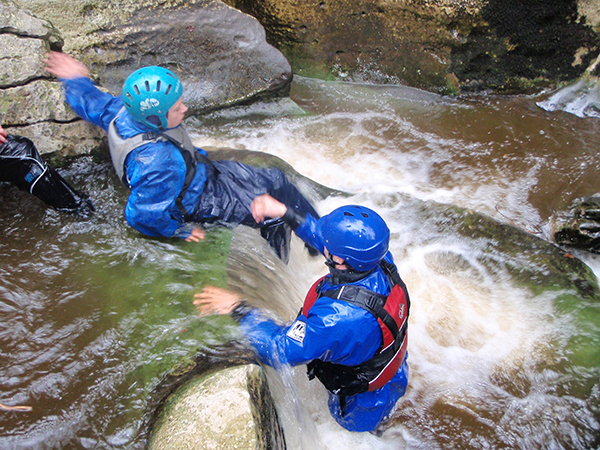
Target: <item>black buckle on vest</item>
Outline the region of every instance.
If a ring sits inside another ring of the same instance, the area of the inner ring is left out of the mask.
[[[142,137],[145,140],[153,140],[157,138],[158,136],[158,134],[154,132],[147,132],[143,134]]]
[[[374,311],[376,311],[381,307],[383,306],[381,298],[371,295],[366,295],[365,304],[368,308]]]

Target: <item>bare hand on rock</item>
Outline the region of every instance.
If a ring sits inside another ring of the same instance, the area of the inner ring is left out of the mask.
[[[58,78],[71,79],[82,77],[89,77],[90,75],[88,68],[83,63],[64,53],[52,51],[46,55],[44,62],[46,65],[45,70]]]

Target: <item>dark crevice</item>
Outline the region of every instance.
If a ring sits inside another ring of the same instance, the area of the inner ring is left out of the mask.
[[[0,91],[13,88],[23,87],[36,81],[47,81],[59,83],[57,79],[50,75],[47,77],[41,76],[37,76],[21,81],[18,83],[2,85],[0,87]]]
[[[472,29],[465,43],[454,47],[452,54],[452,63],[450,70],[463,82],[470,80],[480,80],[481,85],[502,89],[513,80],[525,79],[532,80],[540,78],[557,81],[565,81],[574,79],[581,75],[598,53],[599,39],[590,27],[578,21],[577,0],[529,0],[525,2],[518,0],[490,0],[481,12],[487,27]],[[585,48],[590,51],[582,57],[582,64],[575,67],[572,63],[578,48]]]
[[[36,121],[20,124],[11,123],[10,125],[3,125],[3,127],[7,132],[9,134],[15,134],[10,131],[13,130],[18,130],[26,128],[34,125],[46,123],[56,124],[61,125],[73,123],[83,120],[83,119],[77,117],[77,118],[62,121],[58,120],[46,120]]]
[[[34,39],[46,41],[47,40],[52,36],[52,34],[49,30],[44,36],[33,36],[23,32],[17,29],[9,28],[2,28],[4,29],[0,29],[0,35],[6,34],[10,34],[21,38]]]

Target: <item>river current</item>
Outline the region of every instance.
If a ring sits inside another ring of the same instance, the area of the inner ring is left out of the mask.
[[[568,208],[573,200],[600,192],[600,120],[559,111],[546,111],[537,105],[544,96],[446,98],[409,88],[326,82],[297,77],[289,98],[230,109],[186,121],[196,146],[259,150],[282,158],[303,175],[325,186],[352,194],[318,201],[317,208],[322,215],[346,202],[358,203],[378,210],[392,230],[391,250],[412,298],[409,334],[410,383],[406,396],[399,402],[393,426],[380,437],[343,431],[328,415],[325,390],[306,380],[303,367],[287,370],[273,382],[290,449],[404,449],[597,448],[600,444],[600,352],[590,352],[592,360],[580,365],[569,359],[573,336],[585,336],[600,350],[600,308],[584,299],[586,320],[557,307],[555,291],[525,288],[506,273],[495,273],[477,261],[485,243],[435,229],[418,213],[419,205],[454,205],[521,228],[541,239],[549,239],[553,215]],[[0,404],[32,406],[31,412],[0,411],[0,449],[93,448],[143,448],[140,430],[149,394],[168,370],[199,347],[217,341],[224,331],[235,337],[237,329],[225,318],[198,319],[191,305],[192,294],[206,284],[226,284],[249,293],[281,320],[291,320],[302,301],[303,293],[326,269],[319,258],[310,258],[295,240],[290,263],[283,266],[250,230],[210,229],[206,243],[194,244],[146,238],[127,227],[122,214],[127,195],[107,161],[84,156],[62,171],[64,177],[91,196],[98,211],[86,220],[46,209],[38,200],[7,185],[0,185],[0,260]],[[572,251],[598,273],[599,258]],[[232,237],[228,263],[218,244]]]

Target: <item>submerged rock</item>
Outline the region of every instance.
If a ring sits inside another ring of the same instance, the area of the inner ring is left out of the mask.
[[[591,268],[578,258],[572,255],[556,244],[540,236],[532,234],[513,225],[502,223],[484,214],[452,205],[439,204],[431,201],[425,202],[406,195],[391,195],[387,203],[397,203],[401,205],[398,209],[398,218],[401,214],[411,217],[414,224],[424,230],[421,235],[428,236],[428,241],[413,241],[406,244],[413,246],[425,246],[435,239],[444,240],[447,236],[462,236],[469,247],[477,250],[478,263],[489,269],[490,273],[505,273],[510,275],[512,283],[526,288],[536,294],[547,291],[555,291],[571,293],[581,298],[592,299],[597,302],[600,298],[600,289],[597,278]],[[417,230],[413,230],[411,236],[421,236]],[[455,261],[448,263],[449,267],[457,265]]]

